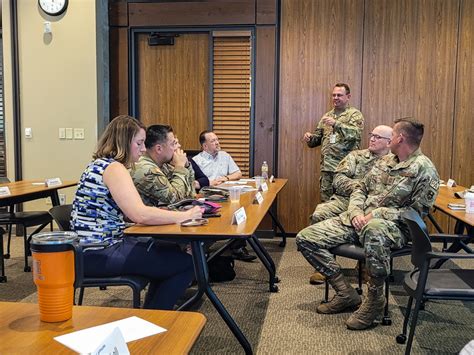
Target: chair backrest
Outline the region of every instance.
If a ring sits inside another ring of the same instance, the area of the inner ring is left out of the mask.
[[[429,234],[426,225],[418,213],[414,209],[410,209],[403,213],[402,217],[405,223],[408,227],[410,232],[412,241],[412,245],[411,262],[415,267],[420,268],[424,262],[426,253],[432,251],[432,249]]]
[[[50,214],[58,225],[61,230],[65,231],[69,231],[71,230],[70,225],[70,219],[72,211],[72,204],[69,204],[65,205],[60,205],[52,207],[49,211]]]

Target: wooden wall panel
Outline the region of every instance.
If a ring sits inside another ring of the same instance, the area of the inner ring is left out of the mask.
[[[363,93],[361,109],[366,119],[366,127],[365,132],[369,132],[375,126],[379,124],[391,125],[395,118],[413,116],[415,103],[415,89],[414,80],[415,76],[416,42],[413,37],[416,35],[417,7],[416,1],[366,0],[365,13],[363,85]]]
[[[129,3],[129,22],[131,26],[151,26],[159,24],[160,26],[173,25],[184,25],[188,26],[205,25],[222,25],[245,24],[255,24],[255,0],[204,0],[202,1],[177,2],[147,3]]]
[[[458,55],[458,62],[456,80],[456,105],[454,134],[452,139],[453,143],[453,168],[452,177],[462,185],[468,187],[474,184],[474,164],[472,160],[474,149],[474,120],[473,105],[471,101],[474,91],[474,1],[470,0],[462,0],[461,16],[460,23],[460,41]]]
[[[362,60],[363,18],[363,0],[334,1],[330,0],[282,0],[280,93],[279,97],[280,105],[278,153],[279,157],[279,177],[289,178],[288,184],[279,197],[278,211],[281,220],[287,231],[296,232],[308,224],[309,216],[319,201],[319,164],[320,148],[309,149],[301,140],[305,131],[312,131],[323,114],[331,108],[330,97],[333,85],[337,82],[345,82],[349,84],[353,93],[352,104],[360,108]]]
[[[174,46],[148,46],[147,40],[148,34],[139,34],[138,39],[138,97],[139,117],[145,125],[158,124],[172,124],[175,133],[179,138],[181,144],[184,149],[200,149],[198,138],[200,131],[208,128],[209,84],[209,34],[182,34],[176,38]]]
[[[256,23],[260,25],[267,24],[277,24],[277,0],[257,0],[256,9]]]
[[[111,58],[109,67],[110,73],[110,117],[112,118],[122,114],[129,114],[128,105],[129,103],[128,96],[128,33],[127,28],[111,27],[109,31],[110,44],[109,45]]]
[[[259,175],[263,161],[267,161],[270,173],[274,174],[274,164],[273,160],[275,145],[274,137],[275,125],[275,57],[275,43],[276,29],[272,26],[264,27],[259,25],[256,32],[256,57],[255,90],[255,105],[254,128],[254,174]]]

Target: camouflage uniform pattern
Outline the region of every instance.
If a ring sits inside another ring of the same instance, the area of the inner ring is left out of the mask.
[[[340,267],[329,250],[338,245],[346,243],[360,244],[365,248],[366,260],[369,276],[377,278],[387,277],[389,271],[390,249],[396,249],[402,247],[409,238],[408,230],[401,220],[401,216],[405,210],[411,207],[417,211],[421,217],[425,217],[433,205],[437,195],[439,186],[439,176],[433,163],[418,149],[405,161],[399,162],[397,157],[391,153],[379,159],[351,196],[347,211],[338,216],[307,227],[298,233],[296,240],[299,249],[303,255],[313,267],[328,278],[340,272]],[[360,231],[356,231],[351,224],[351,220],[356,216],[369,214],[373,217]]]
[[[375,162],[380,157],[374,154],[367,149],[362,150],[356,150],[351,152],[341,161],[337,167],[335,176],[333,182],[334,193],[327,202],[318,204],[311,217],[311,224],[317,223],[328,218],[334,217],[347,210],[349,203],[349,198],[352,193],[359,184],[359,180],[366,175]]]
[[[194,172],[190,163],[188,168],[175,167],[170,164],[163,164],[161,170],[158,166],[148,155],[143,155],[139,160],[131,171],[131,175],[134,183],[144,203],[149,206],[156,206],[174,203],[186,198],[195,198],[194,181]]]
[[[361,140],[361,136],[364,124],[364,119],[360,111],[352,107],[347,107],[343,112],[336,114],[334,109],[326,113],[323,117],[328,116],[333,118],[337,121],[333,127],[327,126],[320,120],[307,145],[312,148],[321,145],[321,161],[320,168],[321,172],[320,185],[321,201],[327,201],[333,193],[332,184],[334,173],[339,163],[350,151],[359,149]],[[335,133],[335,143],[330,143],[330,135]]]

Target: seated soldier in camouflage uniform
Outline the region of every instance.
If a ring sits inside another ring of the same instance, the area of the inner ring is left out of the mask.
[[[333,181],[333,185],[335,192],[328,202],[318,204],[311,217],[311,225],[330,218],[335,217],[347,210],[349,203],[349,198],[352,193],[359,184],[360,179],[363,178],[379,158],[389,153],[390,149],[389,146],[392,133],[392,127],[381,125],[374,128],[370,135],[368,149],[352,151],[339,164],[336,170],[336,174]],[[323,275],[316,271],[310,278],[310,284],[321,284],[325,279]]]
[[[133,181],[143,201],[146,205],[153,206],[165,205],[177,202],[183,199],[195,197],[194,180],[194,171],[184,152],[180,148],[179,142],[175,136],[171,127],[164,125],[153,125],[147,128],[145,144],[147,151],[139,160],[131,171]]]
[[[334,247],[346,243],[362,244],[366,254],[366,264],[369,276],[367,295],[359,308],[346,320],[346,326],[350,329],[357,330],[369,328],[378,316],[382,314],[385,302],[383,291],[384,281],[388,274],[391,249],[401,248],[409,239],[409,232],[400,219],[402,214],[407,208],[413,208],[424,218],[435,201],[439,186],[439,177],[434,165],[421,151],[419,147],[424,133],[424,125],[412,119],[404,118],[395,121],[390,147],[392,153],[380,158],[369,173],[361,180],[360,185],[351,195],[348,210],[339,216],[312,225],[299,232],[296,239],[299,250],[311,265],[326,277],[337,294],[327,303],[321,303],[317,308],[317,312],[325,314],[337,313],[357,307],[361,304],[361,298],[345,279],[341,272],[341,268],[329,250]]]

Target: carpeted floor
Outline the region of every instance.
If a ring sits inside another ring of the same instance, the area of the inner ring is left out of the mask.
[[[289,239],[285,249],[278,247],[279,240],[262,240],[264,245],[273,257],[281,280],[278,293],[269,293],[268,288],[268,273],[259,261],[248,263],[236,262],[237,278],[231,282],[213,284],[214,290],[249,340],[256,354],[402,354],[405,348],[394,341],[400,331],[407,298],[402,287],[403,271],[410,270],[409,257],[395,259],[395,282],[391,287],[390,308],[393,324],[389,326],[379,325],[370,330],[355,332],[347,330],[343,323],[350,313],[335,315],[321,315],[314,312],[324,293],[324,286],[312,286],[307,282],[312,269],[296,250],[294,239]],[[412,354],[457,354],[463,346],[474,338],[474,303],[438,301],[427,303],[425,311],[421,311]],[[206,298],[196,309],[205,315],[208,321],[192,352],[196,354],[209,353],[243,353],[242,348]],[[31,273],[23,273],[22,238],[14,238],[12,258],[6,261],[7,283],[0,284],[0,301],[36,302],[36,294]],[[131,295],[128,288],[110,288],[104,291],[93,289],[86,290],[84,304],[106,306],[131,307]],[[353,260],[339,259],[354,283],[356,279]],[[192,288],[187,295],[194,293]]]

